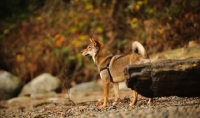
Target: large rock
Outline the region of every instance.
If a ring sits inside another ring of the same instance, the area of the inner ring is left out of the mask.
[[[20,79],[8,72],[4,71],[0,71],[0,100],[5,99],[9,99],[18,95],[22,87],[22,83]]]
[[[102,90],[102,87],[98,84],[95,82],[86,82],[84,83],[83,83],[76,85],[70,89],[70,94],[73,95],[78,94],[89,93],[89,92]]]
[[[193,44],[192,43],[191,41],[187,47],[179,48],[171,50],[166,51],[159,53],[157,53],[150,55],[150,59],[152,63],[153,62],[160,60],[167,59],[199,59],[200,57],[200,45],[196,44],[197,45]]]
[[[45,74],[42,74],[38,76],[24,86],[19,96],[29,95],[38,94],[43,94],[48,93],[54,91],[56,91],[57,92],[61,90],[61,81],[57,78],[47,73],[43,73]]]

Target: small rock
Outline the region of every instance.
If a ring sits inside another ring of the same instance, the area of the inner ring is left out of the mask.
[[[113,105],[108,108],[110,109],[116,109],[118,108],[114,105]]]
[[[43,94],[48,93],[54,91],[60,91],[61,89],[61,81],[57,78],[47,73],[45,73],[43,74],[38,76],[24,86],[19,96],[29,95],[34,94]]]
[[[20,79],[8,72],[4,71],[0,71],[0,100],[5,99],[9,99],[13,97],[17,96],[20,91],[22,87],[22,83]]]

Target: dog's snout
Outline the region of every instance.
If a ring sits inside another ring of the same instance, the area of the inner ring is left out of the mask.
[[[80,52],[83,53],[83,51]]]

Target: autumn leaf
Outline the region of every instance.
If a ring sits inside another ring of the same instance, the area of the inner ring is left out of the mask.
[[[93,5],[88,3],[86,6],[87,11],[88,10],[93,9]]]
[[[136,18],[134,18],[132,19],[130,24],[132,28],[136,28],[138,25],[138,19]]]
[[[73,39],[72,44],[77,47],[81,47],[82,44],[81,41],[74,40]]]
[[[77,30],[77,28],[76,27],[72,27],[71,29],[70,27],[70,31],[71,33],[75,33]]]
[[[80,34],[79,39],[83,41],[88,39],[88,36],[86,35],[81,35]]]
[[[154,11],[151,7],[148,11],[149,14],[152,14]]]
[[[103,28],[99,26],[99,27],[96,28],[96,30],[98,33],[102,33],[103,32]]]
[[[64,35],[60,34],[57,34],[55,37],[56,41],[55,42],[56,46],[61,47],[64,41],[66,40]]]
[[[20,54],[18,54],[17,53],[16,58],[18,62],[23,62],[24,60],[24,55]]]
[[[37,21],[41,21],[42,19],[43,18],[39,16],[35,19],[37,19]]]
[[[3,32],[4,34],[8,34],[10,31],[9,29],[5,29]]]

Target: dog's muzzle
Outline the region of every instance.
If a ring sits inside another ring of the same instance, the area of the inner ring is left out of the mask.
[[[81,53],[83,56],[89,56],[89,54],[84,54],[84,52],[82,50]]]

